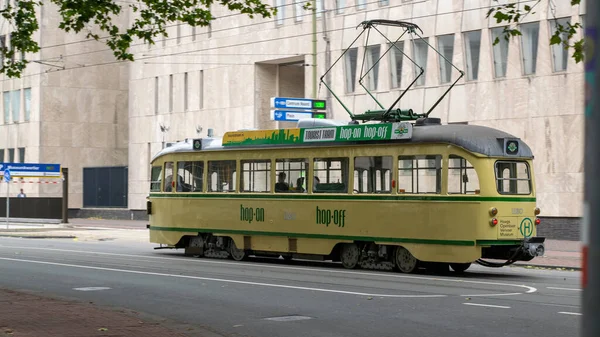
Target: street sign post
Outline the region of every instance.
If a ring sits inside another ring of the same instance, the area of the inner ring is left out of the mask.
[[[12,177],[17,177],[21,178],[25,177],[34,178],[61,178],[61,164],[31,163],[0,163],[0,170],[4,170],[9,169]]]
[[[326,110],[326,100],[318,100],[302,98],[271,97],[271,108],[280,109],[296,109],[319,110]]]
[[[313,113],[309,111],[303,111],[281,110],[271,110],[271,120],[278,121],[297,121],[303,119],[312,118]]]
[[[9,214],[10,200],[9,202],[10,196],[9,189],[10,187],[11,173],[9,168],[5,168],[3,173],[3,177],[4,181],[7,183],[7,187],[6,208],[6,229],[10,228],[9,227]]]
[[[585,124],[584,167],[584,197],[582,239],[583,248],[582,285],[583,289],[582,300],[582,321],[581,329],[583,337],[595,337],[600,336],[600,291],[600,179],[598,175],[600,168],[600,135],[597,130],[600,126],[600,107],[598,100],[600,75],[599,52],[596,47],[600,41],[598,34],[597,20],[600,16],[600,6],[597,1],[586,1],[585,44],[584,87],[585,98],[584,113]]]

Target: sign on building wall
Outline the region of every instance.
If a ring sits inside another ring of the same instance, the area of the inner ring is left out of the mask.
[[[10,172],[12,177],[23,178],[23,177],[36,178],[61,178],[61,164],[29,163],[0,163],[0,173],[8,169]]]

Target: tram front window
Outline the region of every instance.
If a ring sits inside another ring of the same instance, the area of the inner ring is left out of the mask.
[[[517,195],[530,195],[532,190],[530,168],[527,162],[517,161],[497,161],[495,165],[495,173],[498,193],[502,194]]]

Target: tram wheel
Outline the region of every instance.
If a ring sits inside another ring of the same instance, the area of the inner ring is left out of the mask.
[[[398,246],[395,251],[394,257],[395,261],[394,261],[396,266],[401,272],[406,273],[413,273],[417,269],[418,261],[406,248]]]
[[[229,249],[229,253],[232,258],[233,259],[237,261],[241,261],[247,258],[245,250],[241,249],[238,249],[233,239],[230,240]]]
[[[344,267],[348,269],[352,269],[356,267],[359,261],[360,253],[357,245],[353,243],[349,243],[351,244],[346,244],[342,245],[340,255],[340,259]]]
[[[471,263],[451,263],[450,266],[454,271],[460,273],[466,271],[471,265]]]

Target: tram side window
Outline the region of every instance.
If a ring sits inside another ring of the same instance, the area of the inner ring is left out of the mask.
[[[241,160],[241,166],[242,172],[240,186],[241,184],[241,192],[269,192],[271,183],[270,178],[271,164],[271,160]]]
[[[476,171],[469,161],[459,156],[454,155],[450,155],[448,167],[448,194],[479,194],[480,188],[478,177]]]
[[[398,193],[429,194],[437,194],[441,193],[442,155],[419,155],[417,156],[399,156],[399,163]]]
[[[177,177],[176,188],[177,192],[202,192],[202,179],[203,175],[204,163],[202,162],[178,162],[178,172]]]
[[[314,171],[313,192],[318,193],[347,193],[348,189],[349,171],[349,158],[314,158]]]
[[[165,164],[165,168],[164,173],[165,179],[163,189],[164,192],[170,192],[172,191],[173,183],[173,162],[166,162]]]
[[[276,159],[276,174],[277,180],[275,186],[275,192],[280,193],[290,192],[291,193],[301,193],[306,192],[308,185],[308,181],[306,181],[309,161],[303,158],[287,158],[283,159]]]
[[[153,192],[160,192],[161,175],[162,171],[162,167],[160,166],[152,166],[151,171],[151,178],[150,191]]]
[[[393,166],[393,157],[372,156],[374,157],[355,157],[354,162],[354,193],[391,193],[391,174]]]
[[[235,192],[236,188],[236,160],[225,160],[223,161],[208,161],[208,192]]]
[[[508,161],[498,161],[496,164],[496,169],[497,189],[500,194],[519,194],[526,195],[531,194],[531,178],[529,166],[526,162]]]

